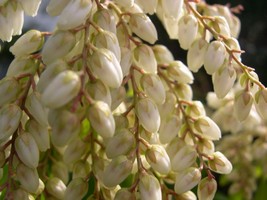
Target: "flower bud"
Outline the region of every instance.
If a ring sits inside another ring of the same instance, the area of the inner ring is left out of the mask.
[[[177,19],[182,11],[183,5],[183,0],[161,0],[162,8],[163,8],[163,12],[166,16]]]
[[[23,189],[19,188],[20,189],[17,189],[13,191],[12,190],[12,195],[13,199],[28,200],[35,200],[34,196],[33,196],[27,192]]]
[[[42,60],[43,60],[45,64],[50,64],[58,59],[62,58],[68,54],[73,48],[75,45],[75,34],[67,31],[58,31],[51,36],[49,38],[45,43],[41,55],[42,53]],[[68,19],[70,18],[65,18]]]
[[[51,137],[52,144],[58,147],[61,147],[67,145],[71,139],[77,136],[80,130],[80,122],[77,115],[66,110],[58,110],[54,111],[50,111],[49,116],[49,121],[52,128]]]
[[[66,62],[62,60],[56,60],[56,61],[46,66],[46,68],[42,73],[37,84],[37,88],[40,93],[44,93],[43,92],[45,89],[51,82],[59,73],[64,71],[67,70],[68,67]]]
[[[111,110],[113,111],[125,100],[126,96],[126,90],[124,86],[120,86],[119,88],[115,88],[111,89],[111,99],[112,97]]]
[[[153,175],[145,174],[140,176],[139,186],[140,198],[142,200],[152,199],[155,200],[161,200],[162,198],[161,188],[159,182]]]
[[[128,8],[132,7],[134,3],[134,0],[114,0],[114,2],[115,2],[119,5],[123,7]]]
[[[32,75],[36,73],[37,68],[39,68],[39,64],[37,60],[33,58],[25,57],[16,57],[10,64],[7,71],[6,76],[9,77],[14,77],[19,76],[23,74],[32,74]],[[23,49],[22,47],[21,49]]]
[[[199,199],[200,200],[212,200],[214,198],[217,188],[217,181],[212,178],[207,177],[203,179],[202,179],[199,184],[198,186],[197,195]]]
[[[68,168],[65,163],[64,163],[60,161],[53,163],[52,168],[52,172],[53,176],[58,178],[63,181],[64,184],[67,184],[69,180],[69,172]]]
[[[172,115],[172,116],[166,119],[162,120],[161,125],[160,123],[159,136],[160,142],[163,144],[169,143],[173,138],[178,135],[178,133],[181,128],[182,122],[180,118],[179,120],[179,117],[175,115]]]
[[[174,112],[177,101],[176,97],[172,92],[168,91],[167,90],[166,95],[165,101],[162,105],[158,105],[159,112],[162,119],[166,118],[172,115],[173,111]]]
[[[129,25],[132,31],[139,37],[147,42],[151,44],[154,44],[158,38],[157,33],[157,31],[154,25],[148,16],[143,13],[135,13],[130,15]]]
[[[171,141],[166,148],[166,150],[168,154],[171,161],[172,170],[178,172],[182,171],[191,166],[195,163],[197,157],[197,153],[194,148],[193,146],[187,144],[181,139],[177,137]]]
[[[95,36],[95,40],[94,42],[96,47],[101,48],[107,49],[114,53],[114,54],[119,62],[121,61],[121,52],[119,44],[117,37],[113,32],[105,31],[100,31],[102,32],[97,32],[99,33]]]
[[[94,22],[101,28],[104,30],[109,31],[115,34],[116,34],[116,23],[117,25],[116,19],[113,12],[107,9],[98,9],[100,10],[96,11],[93,17]]]
[[[72,176],[73,179],[78,178],[86,178],[91,171],[90,166],[88,162],[85,162],[81,160],[80,161],[76,161],[78,162],[74,163],[73,167]]]
[[[217,173],[224,174],[229,174],[232,170],[232,165],[230,161],[220,152],[214,152],[210,159],[208,161],[209,168]]]
[[[142,9],[144,13],[149,13],[147,14],[153,15],[155,13],[158,1],[159,0],[148,0],[144,1],[140,0],[135,0],[135,3],[139,5]]]
[[[89,0],[71,0],[62,11],[58,17],[57,27],[61,30],[67,30],[72,29],[82,24],[84,24],[90,11],[91,11],[92,6],[92,2]],[[69,17],[70,13],[74,13],[76,14],[71,17]]]
[[[267,89],[266,88],[259,90],[255,95],[255,104],[257,111],[263,119],[267,120],[267,109],[265,109],[267,106]]]
[[[121,59],[120,63],[123,75],[123,77],[129,74],[129,71],[133,61],[132,60],[132,50],[130,48],[122,47],[121,48]]]
[[[178,34],[178,38],[181,48],[186,50],[189,49],[189,48],[195,39],[197,35],[198,29],[198,21],[194,15],[192,14],[185,14],[179,21],[178,27],[179,25]]]
[[[40,31],[36,30],[31,30],[27,32],[16,41],[14,45],[10,47],[10,52],[17,57],[20,57],[28,55],[37,51],[41,48],[44,42],[44,36]]]
[[[48,193],[54,197],[58,198],[59,199],[64,199],[66,188],[65,184],[60,179],[56,177],[52,177],[51,179],[50,177],[46,183],[46,189]]]
[[[204,63],[204,59],[206,52],[206,51],[208,47],[208,42],[204,39],[202,38],[198,38],[200,39],[196,39],[189,48],[187,55],[187,61],[188,67],[191,71],[195,72],[199,72],[198,71]]]
[[[168,69],[167,67],[167,72],[169,76],[170,77],[179,83],[180,83],[192,84],[194,79],[192,74],[190,70],[180,61],[174,61],[170,63]]]
[[[64,198],[64,200],[82,199],[85,195],[87,193],[88,187],[88,183],[86,182],[81,178],[76,178],[72,180],[67,187]]]
[[[160,117],[158,109],[156,105],[151,99],[147,98],[142,98],[138,100],[135,106],[135,111],[141,125],[148,131],[153,133],[158,131],[159,130],[160,122]]]
[[[248,116],[252,107],[253,101],[253,97],[250,91],[245,91],[244,90],[237,92],[237,94],[235,95],[234,106],[234,113],[238,120],[241,121],[245,120]]]
[[[109,140],[106,146],[106,153],[108,158],[114,158],[120,155],[125,155],[134,147],[135,141],[134,135],[127,129],[121,129],[117,131],[116,131],[115,135],[111,138]]]
[[[41,0],[19,0],[20,3],[23,9],[27,16],[28,15],[33,17],[37,15],[37,12],[41,3]]]
[[[36,193],[37,196],[41,195],[41,192],[42,194],[45,188],[45,186],[42,180],[39,178],[39,185],[37,190]]]
[[[92,98],[97,101],[102,101],[108,104],[110,108],[111,104],[111,95],[110,90],[102,81],[98,80],[97,81],[88,83],[86,86],[86,90],[90,96]]]
[[[106,187],[111,188],[112,188],[121,183],[131,172],[133,166],[133,162],[132,161],[127,159],[126,156],[121,156],[114,158],[109,165],[105,168],[103,176],[103,182]]]
[[[177,194],[181,194],[186,192],[192,189],[193,188],[200,182],[201,178],[201,171],[197,168],[189,167],[191,168],[186,169],[186,170],[181,172],[176,175],[175,187],[175,191]]]
[[[17,166],[16,173],[16,175],[20,183],[22,188],[31,193],[36,193],[39,185],[39,178],[38,173],[36,168],[30,168],[25,165],[21,163]]]
[[[16,130],[18,128],[20,121],[22,117],[22,112],[20,108],[15,104],[5,104],[0,110],[0,144],[10,137]]]
[[[22,132],[24,133],[19,134],[15,141],[15,147],[16,153],[17,153],[20,160],[26,165],[31,168],[35,168],[38,166],[39,160],[39,150],[37,145],[34,139],[31,134],[27,132]]]
[[[234,38],[238,38],[241,28],[241,24],[240,20],[237,16],[233,15],[231,15],[232,21],[232,23],[230,25],[231,34]]]
[[[200,133],[200,135],[207,139],[212,140],[219,140],[221,137],[221,132],[219,128],[215,122],[211,119],[210,118],[205,116],[200,116],[194,124],[195,129]]]
[[[178,96],[180,96],[178,97],[187,101],[192,101],[193,94],[191,86],[187,85],[189,84],[184,84],[180,83],[182,84],[176,84],[175,88],[175,92],[176,91]]]
[[[157,64],[154,53],[153,54],[152,48],[147,45],[143,44],[139,46],[138,46],[134,49],[133,56],[134,61],[135,65],[136,65],[142,69],[147,73],[157,74]]]
[[[57,75],[47,87],[44,91],[41,96],[41,100],[45,106],[49,107],[50,108],[58,108],[63,106],[69,102],[77,96],[80,90],[81,85],[81,81],[79,75],[76,73],[72,71],[68,70],[66,70]]]
[[[165,13],[161,13],[163,14],[162,19],[163,24],[167,32],[169,37],[170,37],[170,39],[174,40],[178,40],[178,31],[179,27],[178,24],[179,18],[182,16],[180,15],[176,18],[178,19],[176,19],[172,17],[168,17]],[[160,13],[159,9],[160,7],[159,5],[157,8],[157,13]],[[159,17],[159,14],[158,15]]]
[[[0,25],[1,29],[0,34],[0,38],[2,41],[6,41],[10,42],[12,40],[12,36],[15,35],[20,35],[21,33],[24,20],[24,14],[23,10],[21,6],[17,6],[17,2],[11,2],[13,3],[9,3],[4,7],[2,7],[0,15]]]
[[[1,107],[5,104],[10,103],[16,100],[18,96],[21,89],[21,87],[18,82],[15,78],[11,78],[7,77],[0,80],[0,93],[6,95],[2,95],[0,99],[0,107]]]
[[[198,118],[196,117],[205,116],[206,114],[206,113],[203,103],[200,101],[193,101],[189,103],[191,103],[191,104],[187,106],[186,111],[187,115],[189,115],[191,117]]]
[[[218,98],[224,98],[228,93],[233,86],[236,79],[236,72],[232,65],[227,65],[223,66],[217,71],[212,75],[212,79],[214,90]]]
[[[197,198],[195,194],[193,193],[195,192],[189,191],[186,192],[182,194],[178,195],[178,199],[185,200],[197,200]]]
[[[214,19],[213,23],[212,21],[213,28],[214,28],[216,32],[225,37],[226,37],[226,38],[231,36],[230,29],[228,23],[225,18],[226,17],[220,16],[215,16]]]
[[[115,196],[114,199],[115,200],[126,200],[124,199],[131,200],[136,200],[135,194],[127,189],[123,188],[117,191]]]
[[[41,97],[39,93],[37,92],[32,92],[27,98],[25,104],[26,107],[30,113],[34,118],[40,125],[44,126],[48,125],[48,119],[47,121],[48,114],[48,110],[46,107],[45,108],[41,102]]]
[[[170,159],[163,146],[159,145],[152,145],[152,147],[148,149],[147,150],[145,155],[148,162],[154,170],[160,173],[165,175],[169,173],[171,169]]]
[[[159,65],[163,64],[167,64],[173,61],[174,61],[174,57],[173,56],[169,49],[163,45],[158,45],[160,44],[153,46],[153,50],[156,60]]]
[[[152,99],[153,99],[155,103],[160,104],[160,105],[164,103],[166,96],[165,89],[163,84],[161,80],[158,75],[154,74],[144,74],[141,78],[141,85],[147,95]]]
[[[212,74],[218,70],[223,64],[225,59],[226,59],[226,50],[223,43],[219,41],[214,41],[210,43],[205,54],[204,61],[204,67],[207,73],[211,75]]]
[[[51,16],[58,16],[66,6],[69,2],[69,0],[50,0],[46,9],[47,13]]]
[[[48,127],[40,124],[34,120],[32,119],[31,119],[27,122],[26,127],[27,131],[32,135],[40,151],[44,152],[48,149],[50,148],[50,137],[48,131]]]
[[[204,154],[209,155],[213,154],[215,149],[214,144],[212,141],[204,138],[203,139],[199,139],[197,144],[199,152]]]
[[[79,138],[76,138],[70,142],[67,147],[63,155],[63,159],[66,164],[72,164],[79,160],[86,152],[88,148],[88,145],[85,143]]]
[[[115,129],[115,122],[112,114],[108,105],[104,102],[101,101],[97,101],[91,105],[90,106],[88,109],[88,117],[92,126],[96,132],[104,138],[112,137],[114,135]]]
[[[111,50],[100,48],[102,49],[99,49],[95,50],[89,59],[89,66],[93,74],[98,78],[105,84],[110,87],[114,88],[118,88],[121,85],[123,77],[121,68],[119,63],[116,57],[113,52],[109,51]]]

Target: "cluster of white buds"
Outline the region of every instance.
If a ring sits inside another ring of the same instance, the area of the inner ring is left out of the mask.
[[[213,199],[217,189],[217,183],[213,173],[228,174],[232,171],[232,164],[223,153],[215,150],[214,142],[223,137],[217,122],[224,131],[238,131],[251,128],[261,123],[260,115],[266,119],[267,91],[250,68],[241,63],[241,52],[237,39],[240,28],[239,19],[225,6],[210,6],[203,1],[181,0],[113,0],[50,0],[47,9],[48,15],[57,16],[57,23],[54,31],[50,33],[33,30],[27,32],[17,40],[10,50],[15,57],[11,64],[5,77],[0,82],[0,178],[4,172],[6,178],[0,189],[0,197],[15,199],[132,199],[152,200],[171,199]],[[12,36],[20,33],[23,20],[22,12],[34,16],[42,0],[24,0],[0,1],[0,39],[10,41]],[[208,104],[217,110],[213,117],[207,116],[203,103],[194,100],[191,85],[195,79],[192,72],[196,72],[203,66],[212,79],[215,93],[209,93]],[[146,13],[157,14],[171,38],[178,40],[182,49],[188,50],[187,65],[173,58],[172,54],[164,45],[154,45],[158,38],[157,31],[152,21]],[[190,191],[197,186],[197,194]]]

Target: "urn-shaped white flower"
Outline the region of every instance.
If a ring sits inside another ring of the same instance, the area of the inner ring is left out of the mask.
[[[157,74],[157,64],[155,56],[151,47],[147,45],[143,44],[135,48],[133,52],[133,58],[134,64],[142,69],[147,73]]]
[[[36,30],[31,30],[27,32],[22,36],[18,39],[12,47],[10,47],[10,51],[13,52],[11,53],[17,57],[28,55],[37,51],[41,48],[44,41],[44,36],[40,31]]]
[[[96,49],[90,57],[88,63],[91,70],[94,75],[98,78],[105,84],[110,87],[114,88],[118,88],[121,84],[122,82],[123,76],[120,64],[113,52],[107,49],[99,48],[101,49]]]
[[[21,187],[30,193],[36,193],[39,185],[39,178],[38,173],[36,168],[31,168],[27,166],[22,163],[19,163],[16,169],[16,175],[21,185]]]
[[[159,130],[160,122],[160,117],[158,109],[156,105],[151,99],[147,98],[142,98],[138,100],[135,106],[135,111],[141,125],[148,131],[154,133],[158,131]]]
[[[190,190],[193,188],[200,182],[201,178],[201,171],[197,168],[191,167],[186,170],[181,172],[176,175],[175,187],[175,191],[177,194],[181,194]]]
[[[191,71],[196,72],[199,70],[204,63],[204,59],[206,51],[208,47],[208,43],[205,39],[201,38],[199,38],[194,41],[189,48],[187,55],[187,61],[188,67]]]
[[[170,159],[164,147],[160,145],[152,145],[151,148],[148,148],[145,155],[148,162],[154,170],[160,173],[161,174],[165,175],[169,173],[171,169]]]
[[[106,187],[111,188],[112,188],[119,184],[130,174],[132,169],[133,163],[130,159],[129,161],[126,156],[121,156],[114,158],[108,165],[104,171],[103,178],[103,182]]]
[[[154,74],[144,74],[141,78],[141,85],[145,92],[155,103],[159,104],[159,105],[164,103],[166,95],[165,89],[163,84],[161,80],[158,75]]]
[[[212,178],[207,177],[203,179],[202,179],[199,184],[198,186],[197,195],[199,199],[200,200],[213,200],[214,197],[217,190],[217,181]]]
[[[129,25],[132,31],[138,36],[142,39],[151,44],[154,44],[158,38],[156,29],[154,25],[148,16],[142,13],[135,13],[130,15]]]
[[[49,38],[45,43],[41,53],[42,57],[42,61],[43,60],[45,64],[50,64],[58,59],[62,58],[65,56],[72,50],[76,43],[75,38],[75,34],[72,33],[67,31],[58,31],[51,36]]]
[[[214,41],[210,43],[205,54],[204,61],[204,67],[207,73],[211,75],[212,74],[218,70],[223,64],[225,59],[226,59],[226,50],[224,45],[223,42],[219,41]]]
[[[19,134],[15,141],[15,149],[21,161],[27,166],[31,168],[35,168],[38,166],[39,160],[39,150],[37,145],[33,137],[30,133],[26,132],[22,132],[24,133]]]
[[[140,199],[143,200],[151,199],[156,200],[161,200],[162,198],[161,188],[159,183],[157,179],[153,175],[145,174],[140,177],[139,185]]]
[[[90,106],[88,110],[88,117],[92,126],[96,132],[104,138],[108,138],[113,136],[115,131],[115,122],[113,116],[109,107],[105,102],[99,101],[97,101],[91,105]]]
[[[82,199],[86,194],[88,189],[88,183],[81,178],[76,178],[72,180],[67,187],[66,191],[65,192],[64,200]]]
[[[208,164],[211,170],[215,171],[216,173],[225,174],[229,174],[232,170],[232,165],[230,161],[220,152],[215,152],[210,156],[212,157],[208,160]]]
[[[62,30],[66,30],[74,28],[84,23],[90,12],[92,7],[92,2],[89,0],[71,0],[63,10],[59,16],[58,18],[57,27]],[[73,17],[69,17],[70,13],[74,13],[76,14],[71,16]]]
[[[19,106],[18,106],[15,104],[7,104],[1,108],[0,111],[0,144],[10,137],[16,130],[18,128],[20,121],[22,117],[22,111]]]
[[[189,48],[195,39],[197,35],[198,29],[198,21],[194,15],[192,14],[187,14],[180,18],[178,26],[179,26],[178,31],[178,38],[181,48],[185,49],[185,50],[189,49]]]
[[[57,108],[61,107],[65,105],[77,96],[80,90],[81,85],[81,81],[79,75],[76,73],[70,70],[66,70],[57,75],[46,88],[42,94],[41,95],[41,100],[44,105],[50,108]]]

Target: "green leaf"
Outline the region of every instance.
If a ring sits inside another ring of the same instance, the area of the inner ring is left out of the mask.
[[[263,178],[262,179],[255,194],[255,198],[252,199],[256,200],[265,200],[267,196],[267,180]]]

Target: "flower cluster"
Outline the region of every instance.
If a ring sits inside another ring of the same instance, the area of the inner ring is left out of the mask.
[[[47,9],[48,15],[57,16],[57,23],[54,32],[28,31],[16,41],[10,50],[15,57],[9,67],[5,78],[0,81],[0,176],[3,180],[0,190],[0,195],[7,199],[33,199],[37,198],[54,199],[151,199],[156,200],[173,198],[178,199],[213,199],[217,189],[217,182],[213,173],[228,174],[232,171],[232,164],[222,152],[216,151],[214,143],[222,137],[221,131],[216,122],[225,130],[244,130],[243,121],[248,119],[258,125],[261,120],[260,116],[266,118],[267,89],[258,81],[255,73],[241,62],[241,52],[237,38],[240,28],[240,22],[228,7],[219,5],[211,6],[202,1],[182,0],[116,0],[112,1],[86,0],[50,0]],[[36,15],[41,0],[17,0],[7,1],[0,1],[0,24],[7,24],[0,29],[0,39],[10,41],[12,36],[20,33],[23,21],[22,14]],[[194,100],[191,85],[195,79],[192,72],[196,72],[203,66],[212,79],[215,93],[209,95],[209,104],[217,110],[213,118],[208,116],[201,101]],[[148,14],[156,14],[162,22],[171,38],[178,39],[181,48],[188,50],[187,65],[180,61],[174,59],[171,53],[165,46],[157,44],[157,31]],[[190,191],[197,186],[197,194]],[[223,153],[228,150],[221,147]]]

